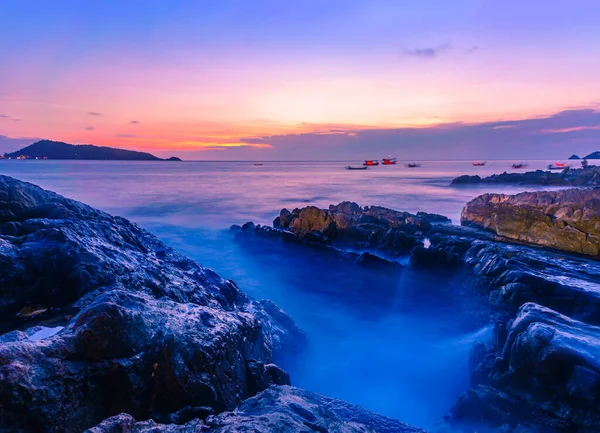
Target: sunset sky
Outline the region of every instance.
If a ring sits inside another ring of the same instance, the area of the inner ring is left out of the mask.
[[[204,1],[23,0],[2,2],[0,17],[0,152],[16,150],[40,138],[144,150],[163,156],[177,155],[187,159],[327,159],[376,158],[392,153],[403,159],[468,158],[560,158],[600,149],[600,4],[597,0],[402,0]]]

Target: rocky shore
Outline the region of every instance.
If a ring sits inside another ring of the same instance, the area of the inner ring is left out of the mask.
[[[102,422],[94,431],[184,431],[236,431],[238,420],[247,418],[262,431],[273,431],[293,421],[297,431],[332,429],[356,417],[348,431],[366,431],[376,425],[396,426],[386,431],[419,431],[403,424],[336,401],[288,387],[291,378],[274,363],[282,353],[301,349],[305,337],[289,316],[270,301],[256,301],[247,297],[235,284],[179,254],[131,222],[12,178],[0,176],[0,303],[2,334],[0,338],[0,429],[7,432],[43,431],[54,432],[79,432]],[[233,412],[239,404],[258,393],[258,400],[250,400]],[[102,423],[103,419],[123,413],[129,414]],[[130,428],[134,420],[147,420]]]
[[[294,380],[276,364],[282,355],[302,350],[306,337],[289,316],[270,301],[253,301],[236,286],[171,249],[135,224],[26,183],[0,175],[0,428],[4,431],[92,432],[299,432],[364,433],[421,432],[416,428],[347,403],[289,386]],[[373,266],[396,272],[409,265],[417,272],[453,274],[462,281],[459,295],[473,321],[495,325],[492,339],[474,343],[470,358],[471,388],[462,394],[439,423],[439,432],[595,432],[600,420],[600,267],[597,250],[600,222],[598,188],[521,194],[514,196],[482,195],[465,206],[461,226],[454,226],[443,216],[423,213],[411,214],[375,206],[363,207],[347,201],[323,210],[315,207],[281,211],[271,227],[249,223],[232,228],[239,242],[276,242],[334,256],[361,266]]]
[[[249,224],[236,228],[236,238],[244,242],[262,239],[278,242],[290,241],[321,250],[325,244],[332,254],[374,254],[379,260],[395,263],[398,258],[407,257],[411,266],[424,272],[452,272],[464,279],[461,291],[465,304],[469,306],[473,320],[495,324],[492,341],[475,342],[471,352],[471,388],[461,395],[439,426],[439,431],[538,432],[594,432],[600,405],[600,369],[597,361],[600,318],[600,261],[568,253],[574,250],[571,242],[561,242],[562,230],[584,232],[588,243],[592,242],[600,222],[597,210],[597,189],[577,190],[499,197],[487,194],[476,199],[465,207],[462,227],[450,225],[443,217],[425,214],[413,215],[376,207],[361,207],[354,203],[344,202],[324,210],[311,207],[290,211],[283,209],[272,227]],[[540,242],[536,230],[551,230],[550,226],[542,229],[538,225],[551,220],[559,240],[551,244]],[[502,228],[505,220],[512,223],[520,237],[508,236]],[[500,203],[509,207],[501,219],[494,207]],[[592,252],[587,243],[581,243],[579,253]],[[554,249],[547,250],[527,244],[540,244]],[[403,240],[397,243],[387,241],[401,236]]]
[[[477,175],[465,175],[454,178],[451,184],[455,186],[470,184],[503,184],[526,185],[563,186],[600,186],[600,166],[590,166],[586,168],[576,169],[567,168],[559,173],[547,171],[539,170],[523,173],[508,173],[496,174],[483,178]]]

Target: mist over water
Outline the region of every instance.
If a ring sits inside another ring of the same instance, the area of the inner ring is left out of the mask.
[[[155,234],[168,244],[227,278],[233,279],[250,297],[271,299],[287,311],[308,335],[308,347],[300,356],[280,362],[290,373],[294,385],[361,405],[369,409],[424,428],[431,428],[468,385],[468,355],[472,342],[489,334],[489,328],[467,322],[457,293],[462,277],[418,272],[409,267],[397,273],[358,269],[341,260],[296,246],[265,242],[237,243],[228,229],[231,224],[251,221],[270,224],[282,207],[295,208],[310,204],[322,207],[345,200],[355,201],[361,205],[380,205],[409,212],[424,211],[444,214],[457,223],[462,208],[467,201],[484,192],[518,192],[524,188],[489,186],[448,187],[451,179],[462,174],[488,175],[508,170],[513,161],[492,161],[485,167],[473,168],[469,162],[425,162],[421,168],[409,169],[402,166],[378,167],[364,171],[345,171],[345,163],[270,163],[260,166],[245,162],[98,162],[76,161],[1,161],[0,173],[28,181],[109,212],[129,218]],[[530,161],[529,169],[544,168],[548,161]]]

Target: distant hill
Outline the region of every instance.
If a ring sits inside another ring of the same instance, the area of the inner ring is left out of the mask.
[[[586,156],[584,159],[600,159],[600,151],[596,151]]]
[[[575,154],[570,157],[569,156],[569,160],[578,160],[581,158],[577,155]]]
[[[15,152],[5,154],[5,156],[14,159],[25,156],[30,159],[71,160],[126,160],[157,161],[164,160],[149,153],[115,148],[91,145],[75,145],[62,142],[47,140],[41,140]]]

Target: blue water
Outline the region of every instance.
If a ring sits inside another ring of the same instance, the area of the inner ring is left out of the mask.
[[[290,373],[294,385],[361,405],[371,410],[426,428],[431,428],[468,386],[468,353],[474,339],[487,337],[489,327],[468,323],[455,289],[461,284],[461,276],[428,275],[408,269],[396,275],[357,269],[341,261],[307,252],[301,248],[269,243],[247,244],[236,242],[227,230],[231,224],[249,221],[269,224],[282,207],[294,208],[312,204],[322,207],[345,200],[355,201],[362,205],[380,205],[411,212],[421,211],[441,213],[458,222],[461,209],[467,201],[484,192],[518,192],[524,188],[483,186],[449,187],[450,179],[462,174],[488,175],[510,169],[511,161],[494,161],[483,167],[472,167],[470,162],[424,162],[421,168],[409,169],[403,166],[379,167],[363,171],[347,171],[342,168],[348,163],[270,163],[260,166],[245,162],[104,162],[70,161],[0,161],[0,172],[38,185],[112,213],[129,218],[200,263],[237,282],[241,289],[253,297],[272,299],[286,310],[308,335],[308,347],[299,357],[280,361]],[[549,161],[529,161],[529,169],[546,167]]]

